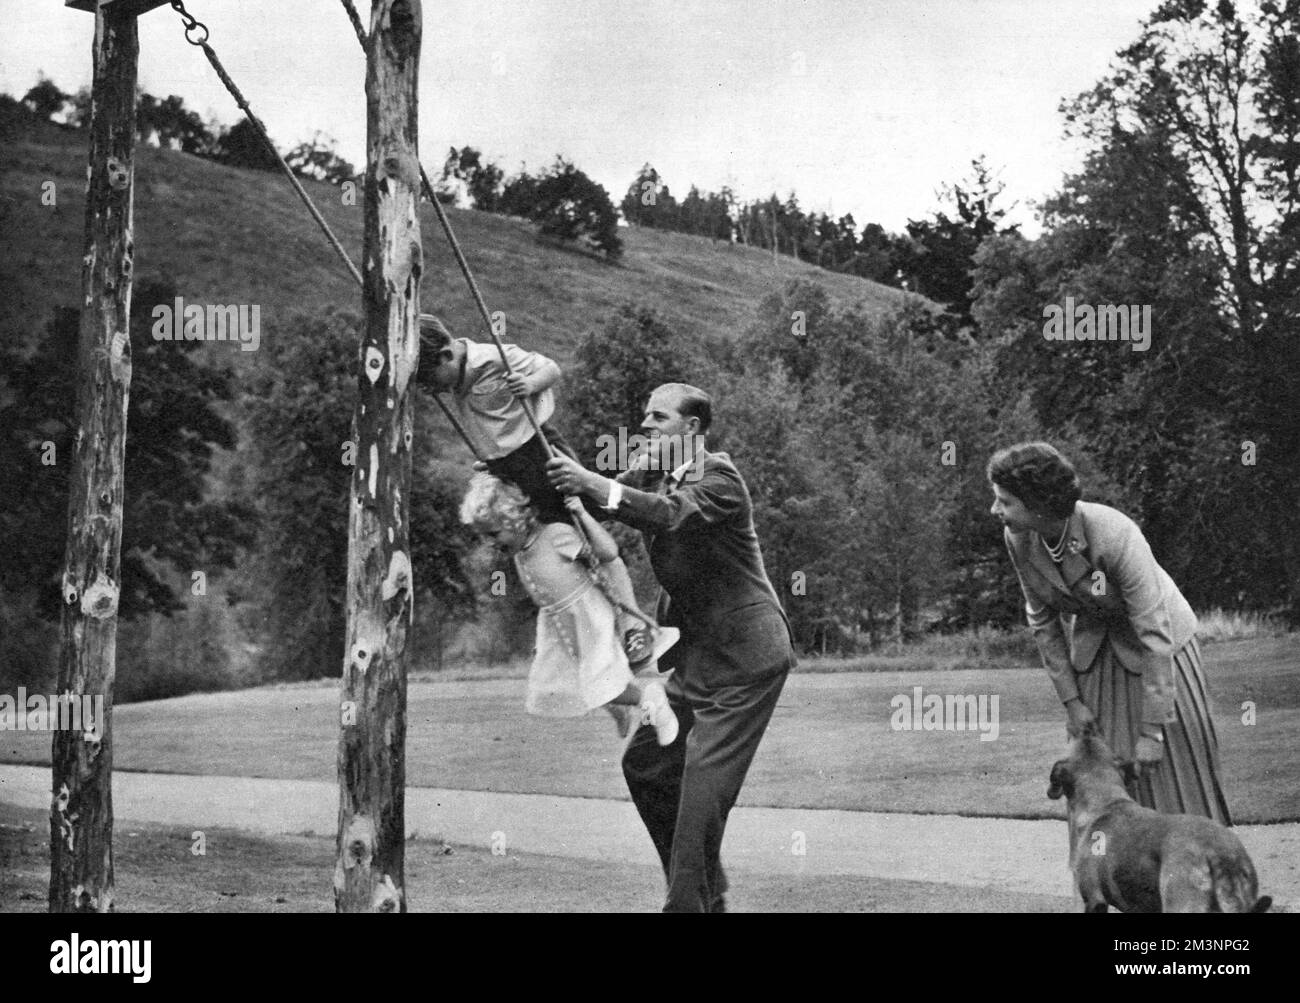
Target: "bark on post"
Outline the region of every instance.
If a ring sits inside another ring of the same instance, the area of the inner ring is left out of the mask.
[[[76,439],[69,484],[68,537],[62,586],[63,597],[58,692],[103,698],[103,718],[90,730],[55,730],[52,744],[51,865],[49,904],[50,912],[108,912],[113,906],[112,810],[111,791],[112,744],[111,726],[123,503],[123,468],[131,361],[129,325],[133,253],[133,159],[138,41],[136,17],[99,8],[96,13],[82,310],[80,325]]]
[[[368,158],[364,224],[364,286],[365,330],[359,353],[358,401],[352,428],[358,455],[350,495],[346,649],[344,662],[338,766],[340,793],[338,852],[334,883],[337,912],[405,912],[407,907],[404,880],[404,813],[407,641],[413,614],[413,588],[409,544],[409,511],[413,425],[408,386],[418,360],[418,299],[423,260],[418,218],[420,176],[417,155],[417,86],[421,25],[420,0],[374,0],[367,49]]]

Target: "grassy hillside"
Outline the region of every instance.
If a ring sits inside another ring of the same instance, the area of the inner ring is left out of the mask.
[[[509,340],[551,355],[565,365],[582,335],[601,328],[611,312],[628,301],[651,306],[688,337],[743,333],[763,297],[795,276],[814,278],[838,304],[861,303],[872,312],[900,303],[904,293],[849,276],[835,275],[783,257],[776,266],[765,252],[677,234],[625,229],[625,257],[618,266],[538,240],[528,223],[477,212],[452,210],[451,219],[491,309],[506,311]],[[170,150],[139,148],[136,161],[135,276],[169,276],[188,303],[260,305],[263,345],[287,314],[333,304],[361,312],[359,291],[281,174],[236,170]],[[81,293],[87,134],[46,124],[23,126],[0,137],[0,337],[9,341],[43,330],[56,306],[77,306]],[[258,646],[227,601],[216,600],[167,618],[155,616],[121,626],[118,700],[185,692],[203,675],[205,685],[226,685],[192,655],[205,643],[230,658],[230,678],[253,680]],[[421,306],[446,317],[454,331],[476,338],[484,337],[470,296],[430,207],[421,209],[426,260]],[[311,194],[356,262],[361,260],[363,207],[344,205],[340,188],[307,182]],[[442,456],[439,466],[467,477],[470,458],[449,427],[431,408],[418,408],[422,456]],[[208,497],[225,499],[242,479],[239,453],[217,450]],[[208,358],[246,375],[269,363],[270,354],[221,345]],[[245,416],[237,403],[220,407],[247,444]],[[250,585],[243,583],[247,622],[260,622]],[[437,657],[421,634],[417,668]],[[189,572],[164,572],[183,595]],[[56,205],[42,205],[43,183],[54,182]],[[209,584],[216,598],[227,585],[215,579]]]
[[[565,360],[582,333],[601,324],[612,309],[629,300],[650,304],[685,333],[733,335],[744,328],[760,298],[784,281],[801,276],[818,280],[839,303],[859,302],[878,310],[900,302],[900,291],[783,258],[775,265],[767,252],[684,235],[628,228],[621,231],[627,250],[619,266],[539,242],[526,222],[467,210],[451,210],[451,219],[491,309],[507,313],[509,339]],[[169,273],[188,302],[260,304],[264,331],[288,310],[330,302],[361,310],[359,293],[282,175],[229,168],[174,151],[140,147],[137,157],[135,218],[136,276]],[[42,125],[0,147],[0,227],[5,245],[0,261],[0,338],[43,325],[55,305],[74,305],[79,297],[87,150],[85,133]],[[444,315],[457,333],[480,337],[474,306],[443,239],[432,207],[424,206],[421,219],[427,265],[422,292],[422,308]],[[355,261],[360,262],[363,207],[343,205],[339,188],[309,181],[306,187]],[[42,206],[40,197],[44,181],[56,183],[57,205]]]

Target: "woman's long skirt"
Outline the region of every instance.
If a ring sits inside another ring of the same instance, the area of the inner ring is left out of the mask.
[[[1128,781],[1130,793],[1140,804],[1163,813],[1183,813],[1205,816],[1230,826],[1231,820],[1220,778],[1218,747],[1197,640],[1193,638],[1174,656],[1175,720],[1164,726],[1163,759],[1153,768],[1144,768],[1137,782]],[[1135,761],[1135,744],[1141,733],[1144,690],[1142,676],[1126,671],[1113,656],[1111,645],[1103,643],[1089,672],[1075,675],[1082,701],[1092,710],[1105,740],[1115,754],[1125,761]]]

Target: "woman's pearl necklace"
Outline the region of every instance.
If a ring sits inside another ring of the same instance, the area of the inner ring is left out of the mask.
[[[1040,536],[1045,548],[1054,562],[1060,563],[1064,556],[1066,548],[1069,529],[1069,520],[1067,519],[1060,538],[1055,546],[1050,545]]]

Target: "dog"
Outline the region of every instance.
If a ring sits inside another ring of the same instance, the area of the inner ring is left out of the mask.
[[[1221,824],[1207,818],[1182,814],[1162,814],[1137,804],[1127,793],[1118,761],[1094,729],[1086,729],[1073,741],[1069,757],[1053,764],[1047,796],[1052,799],[1067,798],[1070,833],[1070,865],[1087,913],[1106,913],[1110,905],[1122,912],[1265,912],[1273,904],[1270,896],[1259,897],[1255,867],[1237,836]]]

